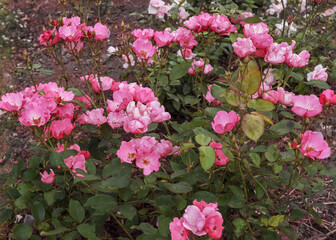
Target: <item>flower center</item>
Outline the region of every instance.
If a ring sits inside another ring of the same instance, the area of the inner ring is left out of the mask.
[[[40,124],[41,120],[41,118],[37,118],[39,119],[33,119],[33,123],[36,125]]]

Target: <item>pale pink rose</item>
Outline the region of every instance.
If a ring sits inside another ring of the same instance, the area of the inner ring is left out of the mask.
[[[39,127],[44,125],[49,121],[51,116],[51,112],[46,105],[41,105],[37,102],[33,102],[28,105],[27,105],[25,110],[21,112],[21,116],[19,116],[19,120],[23,125],[28,126],[35,126]]]
[[[79,41],[82,35],[81,31],[76,28],[78,27],[74,26],[70,25],[71,26],[63,26],[59,28],[59,37],[66,41],[75,42]]]
[[[334,90],[333,90],[328,89],[323,91],[319,98],[319,102],[323,105],[324,105],[329,102],[329,103],[334,104],[336,104],[336,96],[334,92]]]
[[[313,95],[301,95],[295,96],[292,98],[293,104],[293,106],[291,110],[295,113],[300,116],[309,117],[313,117],[317,115],[322,112],[322,106],[319,101],[319,100],[316,96],[312,94]]]
[[[195,39],[195,37],[193,33],[189,30],[185,28],[179,27],[176,31],[172,32],[172,34],[174,38],[174,42],[179,42],[180,46],[184,48],[192,49],[194,47],[198,45],[198,43]]]
[[[159,100],[155,96],[153,90],[151,88],[139,86],[140,87],[137,87],[134,93],[134,100],[145,104],[148,103]]]
[[[80,21],[81,21],[80,17],[76,16],[70,18],[64,17],[62,19],[63,25],[68,26],[74,26],[76,27],[80,25]]]
[[[73,174],[74,172],[77,177],[84,177],[84,175],[77,173],[76,169],[81,169],[86,172],[85,163],[86,159],[84,155],[79,153],[75,156],[71,156],[66,159],[64,159],[64,162],[68,168],[72,170]]]
[[[223,225],[223,218],[220,216],[216,214],[214,215],[212,215],[206,218],[205,223],[205,229],[207,233],[211,238],[216,239],[221,239],[222,235],[222,232],[224,228],[222,225]]]
[[[240,118],[238,114],[237,115],[234,111],[230,111],[228,114],[226,111],[218,111],[212,123],[211,124],[214,131],[220,134],[231,131],[237,124],[239,122]]]
[[[199,22],[198,23],[198,18],[197,16],[193,16],[191,17],[186,21],[183,22],[184,26],[191,30],[196,31],[200,28],[201,28],[201,26]]]
[[[42,173],[44,174],[40,173],[41,177],[41,181],[47,184],[52,184],[55,178],[55,175],[52,169],[50,169],[50,173],[49,175],[47,171],[45,171]]]
[[[184,7],[180,7],[178,10],[179,15],[179,19],[182,20],[183,20],[189,17],[190,15],[185,9]]]
[[[126,69],[127,68],[130,66],[134,66],[135,65],[135,61],[133,56],[132,54],[128,54],[128,56],[127,56],[123,54],[122,53],[122,58],[124,62],[123,67],[124,68]]]
[[[235,26],[233,26],[227,17],[223,15],[217,15],[216,17],[215,13],[211,22],[210,29],[215,32],[221,35],[228,35],[233,32],[237,32],[237,30]]]
[[[147,104],[147,111],[149,115],[152,122],[160,122],[169,120],[171,117],[170,113],[166,112],[164,106],[162,105],[157,101],[153,101]]]
[[[194,60],[193,61],[193,62],[190,69],[189,68],[188,73],[191,75],[195,75],[197,71],[198,72],[203,72],[204,75],[210,74],[213,69],[213,68],[210,64],[206,64],[205,66],[205,62],[201,57],[198,61]]]
[[[256,48],[263,49],[267,48],[272,45],[273,41],[273,39],[271,35],[269,34],[258,34],[251,37],[250,37],[253,43],[253,44]],[[265,51],[267,51],[266,49]]]
[[[278,44],[280,43],[273,43],[268,47],[264,60],[269,63],[273,64],[277,64],[285,62],[288,55],[293,53],[292,52],[292,51],[296,43],[293,39],[291,45],[287,45],[289,44],[285,42]]]
[[[221,143],[217,143],[213,141],[208,145],[211,147],[215,150],[216,155],[216,159],[214,164],[219,166],[224,165],[225,165],[229,162],[229,158],[226,156],[222,150],[223,147]]]
[[[132,45],[132,49],[140,59],[147,59],[152,57],[156,51],[156,49],[152,44],[150,41],[141,39],[139,37]]]
[[[328,158],[330,155],[330,147],[329,149],[328,144],[324,139],[322,133],[318,132],[313,132],[309,130],[302,135],[302,137],[299,150],[305,156],[310,158],[314,160],[315,158],[322,159]]]
[[[256,36],[257,35],[263,35],[268,33],[269,31],[269,30],[266,23],[260,22],[261,23],[249,24],[245,24],[243,29],[244,35],[247,38],[252,38]]]
[[[185,212],[183,216],[184,221],[183,222],[183,226],[187,229],[193,232],[195,235],[200,236],[206,235],[206,231],[204,230],[205,222],[205,217],[201,210],[197,206],[191,205],[189,205],[185,210]]]
[[[204,14],[200,14],[197,16],[197,20],[200,25],[201,25],[202,29],[203,30],[207,30],[208,28],[208,26],[210,26],[213,19],[213,16],[208,13],[202,13]]]
[[[40,35],[38,39],[41,44],[45,46],[49,46],[54,45],[60,40],[59,34],[55,28],[52,30],[46,30]]]
[[[94,37],[95,40],[100,41],[104,40],[105,39],[109,38],[110,34],[110,32],[107,26],[102,24],[98,22],[98,23],[95,24],[93,30],[95,34]]]
[[[142,40],[147,40],[153,38],[153,37],[155,33],[153,29],[142,29],[144,30],[139,29],[135,29],[134,31],[133,29],[132,35],[137,38],[144,39]]]
[[[135,142],[135,146],[137,150],[137,154],[140,156],[145,155],[147,155],[153,152],[157,152],[157,148],[158,142],[154,137],[145,136],[139,139],[133,139]]]
[[[289,66],[294,67],[302,67],[307,65],[310,57],[309,51],[305,50],[298,54],[289,54],[286,58],[286,62]]]
[[[75,126],[75,124],[72,124],[70,118],[66,118],[63,120],[53,120],[50,126],[50,131],[53,135],[54,138],[58,139],[62,139],[64,136],[64,134],[69,135],[70,135],[72,131]]]
[[[238,37],[235,43],[232,44],[234,51],[239,57],[244,58],[248,56],[253,54],[256,50],[256,48],[253,44],[252,40],[249,38],[242,38]]]
[[[322,68],[324,67],[320,64],[318,65],[314,68],[314,71],[307,74],[307,81],[314,80],[316,80],[327,81],[328,75],[326,72],[327,68]]]
[[[124,121],[125,116],[125,112],[122,110],[118,112],[111,112],[109,113],[107,118],[107,122],[111,127],[112,129],[117,128],[122,126]]]
[[[155,32],[154,39],[156,43],[156,46],[159,47],[167,46],[168,45],[172,42],[173,38],[173,37],[170,32],[166,31],[162,32]]]
[[[115,82],[112,78],[105,76],[100,76],[98,79],[98,76],[96,77],[89,82],[93,85],[92,86],[93,90],[98,93],[102,92],[101,91],[101,89],[100,84],[101,82],[101,84],[103,91],[106,91],[111,89],[113,82]],[[100,83],[99,84],[99,79],[100,81]]]
[[[134,143],[134,141],[130,140],[132,141],[128,142],[122,141],[121,145],[118,151],[117,152],[117,156],[120,158],[121,162],[126,162],[131,164],[135,159],[137,156],[137,152]]]
[[[7,111],[17,111],[21,109],[24,103],[24,99],[21,93],[7,93],[1,97],[0,105],[0,109],[1,108]]]
[[[190,231],[183,226],[183,222],[184,220],[183,218],[179,219],[178,218],[174,218],[173,220],[174,221],[169,224],[169,228],[171,233],[171,240],[189,240]]]
[[[293,98],[295,95],[294,93],[290,92],[284,90],[284,89],[280,87],[278,88],[277,89],[278,94],[279,96],[279,100],[277,101],[283,105],[288,106],[292,106],[293,104]]]
[[[160,163],[159,160],[160,156],[157,152],[153,152],[146,155],[137,156],[136,161],[136,166],[139,168],[143,169],[143,173],[147,176],[148,175],[152,172],[154,171],[158,171],[160,167]]]
[[[103,108],[99,108],[90,111],[86,111],[86,113],[79,116],[77,120],[80,124],[90,124],[99,126],[107,122],[107,118],[104,115],[104,110]]]
[[[277,91],[273,90],[269,90],[269,91],[263,93],[262,98],[265,100],[267,100],[275,104],[278,102],[279,98],[279,93]]]

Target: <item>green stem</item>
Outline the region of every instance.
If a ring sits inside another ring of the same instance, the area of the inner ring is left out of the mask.
[[[110,213],[111,215],[115,220],[118,224],[124,231],[131,240],[135,240],[134,239],[130,233],[129,233],[125,227],[119,220],[113,212]]]

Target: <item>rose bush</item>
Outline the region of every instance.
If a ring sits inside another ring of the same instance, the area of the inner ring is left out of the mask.
[[[310,214],[318,221],[322,221],[309,203],[299,205],[296,199],[285,198],[289,190],[300,192],[300,198],[310,198],[325,188],[322,176],[334,176],[335,168],[324,168],[322,160],[328,158],[332,151],[321,132],[312,131],[318,118],[332,110],[336,103],[333,90],[328,89],[319,94],[317,87],[326,88],[327,73],[318,65],[312,73],[308,68],[311,53],[302,48],[302,39],[276,38],[272,25],[249,12],[241,12],[233,3],[229,9],[219,4],[212,4],[213,13],[198,13],[189,17],[187,11],[192,6],[184,1],[175,1],[171,6],[159,0],[151,0],[147,11],[166,21],[167,29],[134,29],[130,35],[122,29],[121,46],[109,50],[113,57],[119,57],[126,69],[121,75],[120,82],[102,74],[101,53],[105,51],[104,42],[111,35],[108,26],[100,22],[91,27],[79,17],[65,18],[53,23],[53,29],[44,31],[38,39],[64,71],[61,82],[40,83],[15,93],[7,93],[1,97],[0,108],[15,116],[21,124],[29,128],[36,141],[30,149],[33,154],[29,159],[19,159],[5,185],[8,198],[0,215],[0,222],[6,221],[13,222],[12,235],[14,239],[81,239],[209,239],[280,239],[280,232],[293,240],[298,237],[290,224],[300,219],[306,214]],[[82,77],[75,80],[67,70],[58,48],[66,49],[78,64]],[[32,215],[33,222],[14,222],[16,214]],[[168,20],[167,15],[173,15],[178,10],[180,23],[175,27]],[[84,52],[92,58],[93,68],[83,68]],[[109,222],[118,227],[111,230]],[[26,55],[27,67],[31,63]],[[302,82],[307,73],[307,82]]]

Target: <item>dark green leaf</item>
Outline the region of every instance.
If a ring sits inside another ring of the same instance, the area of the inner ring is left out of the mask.
[[[183,63],[175,65],[171,70],[170,73],[170,80],[172,81],[177,80],[183,77],[187,73],[191,66],[191,62],[186,62],[188,63]]]
[[[30,238],[32,234],[32,230],[31,226],[25,223],[21,224],[16,224],[13,229],[12,232],[12,236],[14,239],[21,240],[26,240]]]
[[[180,182],[175,184],[169,183],[164,183],[164,187],[165,187],[170,191],[174,193],[185,193],[190,192],[194,189],[186,182]]]
[[[72,198],[69,203],[69,212],[71,216],[75,221],[79,223],[82,222],[85,216],[85,211],[80,202],[76,200],[72,200]]]
[[[90,197],[85,204],[85,206],[89,206],[96,210],[104,213],[108,213],[115,210],[117,206],[116,202],[114,198],[108,195],[104,194],[97,194],[97,195]]]
[[[95,226],[90,224],[88,224],[84,223],[86,224],[81,224],[78,226],[77,227],[78,232],[84,237],[90,239],[88,238],[95,239],[96,237],[95,230]]]

